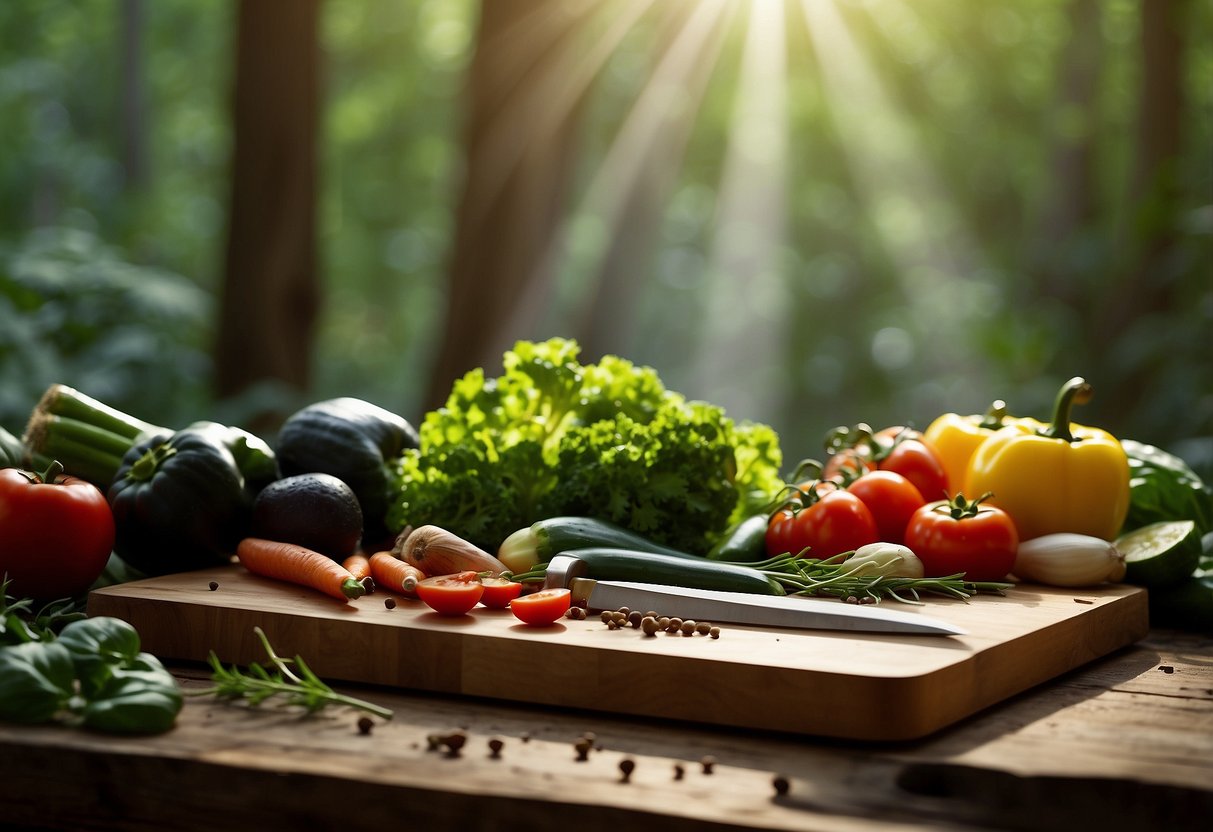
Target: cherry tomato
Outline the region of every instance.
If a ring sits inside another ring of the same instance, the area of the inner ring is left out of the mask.
[[[483,593],[480,599],[480,603],[489,608],[496,609],[505,609],[515,599],[520,595],[523,587],[522,583],[499,577],[486,577],[481,579]]]
[[[889,470],[876,470],[863,475],[847,486],[847,491],[858,497],[874,516],[880,541],[902,544],[904,540],[905,531],[911,516],[927,502],[916,487],[902,475]]]
[[[0,579],[6,572],[11,582],[7,593],[17,598],[29,598],[47,601],[82,596],[104,570],[114,543],[115,523],[105,496],[97,487],[83,480],[61,474],[62,467],[55,463],[43,476],[16,468],[0,469]]]
[[[808,556],[823,559],[879,540],[876,522],[870,511],[858,497],[848,491],[822,487],[833,484],[822,483],[805,490],[806,498],[802,505],[780,509],[772,515],[768,525],[766,544],[768,554],[774,556],[785,553],[798,554],[808,547]]]
[[[571,591],[567,588],[549,588],[515,598],[508,606],[517,618],[527,624],[539,626],[550,625],[563,616],[569,610],[571,602]]]
[[[461,615],[470,611],[481,599],[484,589],[478,574],[472,570],[454,574],[429,577],[419,582],[416,587],[416,595],[437,613],[445,615]]]
[[[966,581],[1003,581],[1013,567],[1019,542],[1018,534],[1010,515],[998,508],[981,504],[981,499],[969,501],[959,494],[952,499],[929,503],[916,511],[907,526],[904,543],[921,559],[926,577],[941,577],[963,572]]]
[[[902,428],[889,428],[877,433],[877,441],[883,444],[888,443],[878,463],[878,468],[900,474],[912,483],[925,499],[934,500],[949,493],[946,470],[939,455],[922,437],[918,431]]]
[[[845,448],[831,455],[827,461],[822,474],[823,479],[845,484],[871,471],[877,470],[877,464],[871,458],[870,452],[866,445],[857,447]]]

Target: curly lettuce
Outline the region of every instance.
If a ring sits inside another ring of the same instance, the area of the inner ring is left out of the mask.
[[[658,542],[693,552],[704,552],[731,522],[765,504],[783,485],[779,472],[782,461],[777,434],[768,426],[750,422],[735,424],[719,406],[688,399],[665,388],[655,370],[608,354],[596,364],[579,364],[579,345],[573,340],[557,338],[542,342],[519,342],[503,356],[503,374],[490,378],[479,368],[456,381],[445,405],[427,414],[420,428],[420,448],[406,452],[398,463],[395,482],[398,494],[387,520],[395,528],[428,524],[439,525],[492,552],[511,533],[538,520],[559,515],[593,516],[617,523]]]

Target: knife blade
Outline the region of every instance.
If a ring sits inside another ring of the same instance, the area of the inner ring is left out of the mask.
[[[967,632],[947,622],[921,615],[825,600],[790,596],[774,596],[668,586],[653,584],[574,577],[568,581],[573,603],[591,610],[611,610],[626,606],[632,609],[657,610],[661,615],[699,621],[724,622],[759,626],[912,635],[963,635]]]

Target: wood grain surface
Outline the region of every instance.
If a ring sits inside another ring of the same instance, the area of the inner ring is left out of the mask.
[[[1078,591],[1024,585],[1000,596],[980,596],[967,603],[934,599],[922,607],[896,606],[947,620],[969,631],[961,637],[867,635],[725,626],[719,639],[662,635],[651,639],[632,629],[610,631],[598,620],[565,620],[545,629],[522,625],[508,612],[479,608],[466,617],[441,617],[414,600],[401,599],[389,610],[381,592],[345,604],[306,589],[252,576],[238,565],[118,585],[91,594],[89,615],[112,615],[130,621],[142,635],[145,649],[163,658],[202,662],[212,650],[226,663],[244,664],[265,659],[253,629],[259,625],[282,655],[302,655],[317,673],[328,678],[408,689],[763,730],[867,740],[901,740],[922,737],[1143,637],[1148,629],[1145,591],[1123,585]],[[758,693],[770,707],[752,706]]]
[[[420,830],[446,832],[576,829],[580,832],[734,830],[821,830],[825,832],[980,829],[985,830],[1205,830],[1213,809],[1213,639],[1156,630],[1145,639],[925,738],[909,742],[877,743],[803,737],[779,731],[753,731],[361,686],[337,687],[393,710],[394,716],[361,733],[357,712],[341,707],[308,717],[291,708],[224,703],[206,695],[188,697],[175,730],[151,738],[122,738],[59,727],[0,726],[0,826],[6,829],[107,830]],[[428,736],[461,730],[467,740],[458,757],[429,749]],[[188,664],[174,669],[187,691],[199,693],[210,685],[202,669]],[[594,733],[594,750],[580,762],[573,745],[588,732]],[[774,708],[764,691],[753,691],[749,709]],[[618,767],[625,759],[636,766],[626,783]],[[785,795],[773,788],[777,776],[789,784]],[[501,753],[493,757],[487,743],[501,740]]]

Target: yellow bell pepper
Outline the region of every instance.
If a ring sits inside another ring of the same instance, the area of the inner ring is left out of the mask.
[[[1072,532],[1112,540],[1117,536],[1127,513],[1130,496],[1128,459],[1119,441],[1106,431],[1070,423],[1072,405],[1086,403],[1093,393],[1090,385],[1081,378],[1073,378],[1062,387],[1056,400],[1052,424],[1045,424],[1032,420],[1020,420],[999,430],[979,445],[970,460],[965,479],[965,492],[971,495],[992,494],[985,503],[1001,507],[1013,518],[1022,541],[1056,532]]]
[[[954,494],[964,488],[968,464],[977,447],[998,430],[1010,423],[1005,402],[997,399],[990,407],[985,415],[962,415],[955,413],[947,413],[938,417],[928,426],[923,435],[924,440],[937,454],[945,469],[950,490]]]

